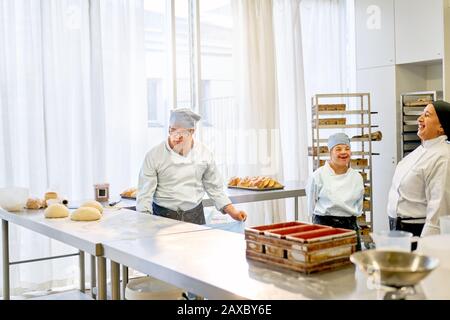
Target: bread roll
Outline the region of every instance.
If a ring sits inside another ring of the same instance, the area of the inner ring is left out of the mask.
[[[30,198],[27,200],[26,207],[27,209],[38,210],[36,209],[44,208],[45,206],[44,201],[40,200],[42,199],[34,198]]]
[[[67,207],[61,204],[52,204],[45,210],[44,214],[46,218],[64,218],[69,216],[69,211]]]
[[[71,220],[78,221],[93,221],[98,220],[101,218],[101,214],[99,210],[95,208],[89,207],[81,207],[77,209],[71,214]]]
[[[93,200],[89,201],[88,201],[82,204],[81,207],[89,207],[97,209],[101,214],[103,213],[103,209],[104,209],[102,205],[97,201]]]
[[[45,200],[53,199],[57,199],[58,198],[58,194],[55,192],[46,192],[45,195]]]

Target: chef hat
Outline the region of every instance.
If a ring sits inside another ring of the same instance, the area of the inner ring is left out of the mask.
[[[441,125],[444,130],[445,134],[450,138],[450,103],[440,100],[439,100],[432,103],[434,107],[438,117]]]
[[[184,128],[186,129],[195,128],[196,123],[201,119],[201,116],[192,111],[191,109],[187,108],[182,108],[178,109],[175,109],[171,110],[169,123],[171,127]]]
[[[334,146],[335,147],[337,145],[342,144],[350,146],[350,140],[348,136],[344,133],[335,133],[328,138],[328,148],[330,152]]]

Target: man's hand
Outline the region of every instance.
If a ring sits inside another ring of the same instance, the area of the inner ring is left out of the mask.
[[[244,221],[247,219],[247,215],[244,211],[235,209],[233,205],[229,204],[224,209],[224,211],[228,214],[235,220],[240,221]]]

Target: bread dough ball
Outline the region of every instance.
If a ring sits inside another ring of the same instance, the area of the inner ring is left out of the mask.
[[[46,209],[44,213],[46,218],[64,218],[69,216],[69,211],[67,207],[61,204],[52,204]]]
[[[93,201],[88,201],[82,204],[81,207],[89,207],[97,209],[100,213],[103,213],[103,207],[98,201],[92,200]]]
[[[95,208],[89,207],[80,207],[72,213],[71,218],[71,220],[78,221],[93,221],[98,220],[101,218],[101,214],[99,210]]]

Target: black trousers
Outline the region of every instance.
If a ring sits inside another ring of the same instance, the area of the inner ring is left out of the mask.
[[[412,220],[416,220],[418,219],[410,218],[412,219],[396,217],[398,218],[395,218],[389,217],[389,222],[390,230],[395,230],[409,232],[413,234],[413,236],[421,237],[420,236],[424,227],[424,223],[411,223]],[[412,251],[416,250],[417,248],[417,243],[413,241],[412,246]],[[407,222],[410,221],[409,223]]]
[[[206,223],[202,203],[201,203],[196,207],[192,209],[185,211],[179,210],[175,211],[160,206],[153,202],[152,206],[154,215],[160,216],[172,219],[201,225]]]
[[[361,251],[361,244],[360,229],[357,223],[357,220],[355,216],[349,217],[327,216],[322,216],[313,214],[312,220],[314,224],[319,224],[339,228],[354,230],[356,231],[357,238],[356,251]]]
[[[424,225],[424,223],[408,223],[408,221],[411,221],[415,219],[401,218],[395,218],[389,217],[389,220],[390,230],[396,230],[410,232],[415,236],[420,236],[422,232]]]

